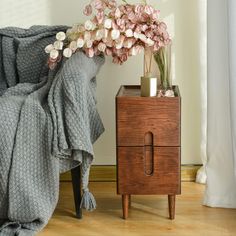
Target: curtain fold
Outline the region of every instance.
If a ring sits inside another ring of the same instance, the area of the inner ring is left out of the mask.
[[[228,0],[228,16],[229,34],[228,32],[229,37],[228,41],[229,45],[229,75],[230,81],[229,79],[230,91],[230,101],[231,121],[231,126],[232,146],[232,150],[234,158],[234,173],[236,177],[236,91],[235,93],[236,85],[236,1],[234,0]]]
[[[236,208],[236,194],[235,159],[236,111],[236,94],[234,90],[236,89],[236,4],[235,0],[208,0],[208,5],[207,16],[208,20],[207,25],[208,31],[207,36],[208,40],[207,47],[208,60],[207,65],[208,69],[207,88],[207,161],[206,166],[207,182],[204,200],[204,205],[215,207]]]
[[[207,141],[207,91],[206,93],[207,87],[207,23],[206,25],[207,19],[207,0],[199,0],[198,10],[199,14],[200,28],[199,32],[200,38],[199,47],[200,53],[200,57],[199,59],[201,64],[200,83],[200,88],[201,95],[200,93],[201,105],[201,147],[200,145],[202,164],[203,162],[203,167],[200,168],[197,173],[196,180],[197,183],[205,184],[206,182],[206,172],[205,168],[207,160],[207,147],[206,149]]]

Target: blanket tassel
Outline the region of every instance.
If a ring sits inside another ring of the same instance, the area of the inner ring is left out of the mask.
[[[96,201],[92,193],[90,192],[88,191],[90,190],[85,190],[83,193],[81,202],[80,207],[86,209],[88,211],[92,211],[96,209]]]

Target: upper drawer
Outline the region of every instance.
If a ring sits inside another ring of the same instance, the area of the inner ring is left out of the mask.
[[[153,133],[153,146],[180,146],[180,124],[181,102],[180,97],[168,98],[156,98],[118,97],[116,98],[117,140],[117,146],[144,146],[145,140],[145,134],[149,132]]]

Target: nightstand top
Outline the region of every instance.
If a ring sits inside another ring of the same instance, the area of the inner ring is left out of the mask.
[[[141,97],[141,86],[139,85],[122,85],[119,90],[116,96],[119,97]],[[179,86],[173,86],[174,91],[175,93],[175,97],[180,97],[180,93],[178,87]],[[158,98],[156,97],[147,97],[150,98]]]
[[[141,90],[139,85],[122,85],[119,90],[117,94],[117,96],[128,97],[140,97],[141,95]]]

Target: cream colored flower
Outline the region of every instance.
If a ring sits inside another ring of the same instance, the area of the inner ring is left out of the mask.
[[[83,48],[85,42],[84,41],[82,38],[78,38],[80,39],[77,39],[77,47],[79,48]]]
[[[99,41],[104,37],[104,33],[103,29],[100,29],[96,31],[96,34],[95,39]]]
[[[63,52],[63,56],[69,58],[72,56],[72,50],[69,48],[65,48]]]
[[[85,31],[84,34],[84,40],[86,41],[91,39],[91,33],[89,31]]]
[[[66,32],[66,36],[67,35],[72,33],[72,29],[70,28],[68,28]]]
[[[140,34],[136,32],[134,32],[133,36],[135,37],[133,38],[139,39]]]
[[[109,36],[105,41],[105,42],[108,48],[109,47],[113,47],[113,41]],[[104,42],[104,41],[103,40],[103,42]]]
[[[126,30],[125,33],[126,37],[133,37],[133,31],[130,29]]]
[[[139,39],[144,42],[146,43],[147,41],[147,37],[143,34],[139,34]]]
[[[50,57],[51,59],[55,59],[59,56],[59,52],[55,49],[54,49],[50,51]]]
[[[55,49],[58,50],[62,50],[63,48],[63,42],[61,41],[55,41],[54,44],[53,44]]]
[[[46,53],[50,53],[54,48],[53,44],[50,44],[45,47],[45,51]]]
[[[118,42],[120,43],[117,43],[115,47],[117,48],[115,49],[121,49],[123,46],[123,42]]]
[[[88,40],[87,42],[86,40],[86,46],[87,48],[91,48],[93,44],[93,41],[92,40]]]
[[[165,97],[175,97],[174,92],[173,90],[167,90],[165,93]]]
[[[111,37],[113,40],[117,40],[120,36],[120,31],[115,29],[114,28],[111,32]]]
[[[155,42],[151,39],[149,38],[147,38],[146,42],[148,45],[149,46],[153,46]]]
[[[78,28],[78,24],[73,24],[71,29],[72,29],[73,32],[77,32]]]
[[[66,36],[67,35],[63,32],[58,32],[56,35],[56,39],[60,41],[61,41],[65,40]]]
[[[73,52],[77,50],[75,49],[79,48],[77,46],[77,42],[76,41],[72,41],[69,46],[69,47]]]
[[[106,19],[104,23],[104,27],[107,29],[111,29],[112,25],[112,20],[110,19]]]
[[[133,45],[133,40],[132,39],[128,39],[124,41],[124,47],[130,49]]]
[[[77,31],[80,32],[84,32],[85,30],[85,29],[84,25],[79,25]]]
[[[106,44],[101,42],[101,43],[98,44],[98,50],[102,52],[105,52],[106,48]]]
[[[94,24],[91,20],[87,20],[84,25],[85,29],[90,31],[91,30],[95,29],[94,28]]]

